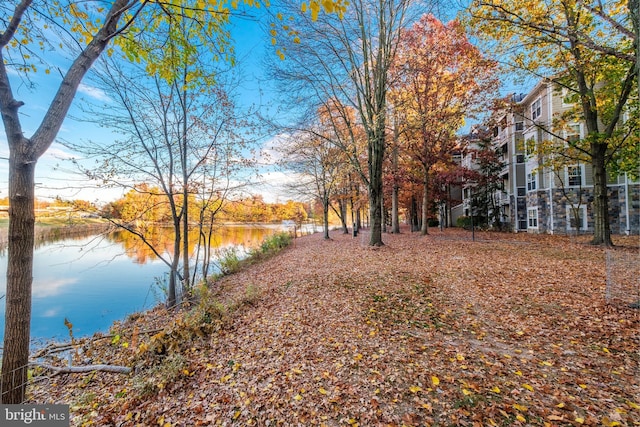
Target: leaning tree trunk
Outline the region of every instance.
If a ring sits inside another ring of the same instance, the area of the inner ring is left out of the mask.
[[[613,246],[609,221],[608,202],[607,175],[605,163],[605,157],[607,148],[606,144],[596,142],[592,142],[591,146],[592,160],[592,166],[594,181],[594,201],[593,205],[595,222],[594,225],[594,232],[592,244],[596,245]]]
[[[2,381],[0,389],[2,393],[2,403],[20,403],[24,400],[27,378],[30,334],[31,300],[35,216],[34,211],[34,185],[36,159],[24,158],[18,150],[11,150],[9,165],[9,197],[10,201],[9,216],[9,237],[7,271],[5,326],[4,343],[11,343],[11,351],[4,351],[2,363]]]
[[[343,233],[344,234],[349,234],[347,222],[347,202],[343,198],[339,198],[338,201],[338,205],[340,213],[340,217]]]
[[[107,46],[109,40],[117,34],[118,21],[128,8],[128,0],[115,0],[108,11],[103,25],[73,62],[63,79],[41,123],[30,139],[24,138],[18,110],[24,103],[15,100],[1,51],[12,41],[24,15],[30,12],[31,0],[23,0],[15,9],[15,14],[11,19],[11,31],[6,31],[0,39],[0,101],[1,113],[10,152],[9,169],[9,194],[10,202],[5,330],[2,369],[1,399],[3,404],[20,404],[24,397],[27,373],[30,326],[31,295],[35,225],[34,198],[35,190],[35,168],[37,160],[45,153],[53,142],[66,116],[81,80]]]

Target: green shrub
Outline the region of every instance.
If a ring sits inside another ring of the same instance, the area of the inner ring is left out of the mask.
[[[266,238],[262,243],[260,249],[263,254],[268,254],[277,251],[290,245],[292,239],[290,234],[285,232],[281,232],[272,235]]]
[[[222,248],[217,251],[217,256],[219,264],[220,271],[222,275],[232,274],[238,271],[240,267],[241,260],[238,251],[237,247],[229,247],[227,248]]]
[[[457,218],[456,222],[456,226],[459,227],[466,229],[471,229],[472,225],[472,218],[469,216],[461,216]]]

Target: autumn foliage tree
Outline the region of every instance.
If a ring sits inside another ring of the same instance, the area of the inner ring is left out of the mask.
[[[580,151],[590,160],[594,179],[594,244],[612,245],[609,218],[607,183],[608,172],[618,172],[622,166],[638,170],[637,154],[639,121],[638,90],[638,0],[584,1],[565,0],[513,2],[473,0],[468,11],[470,25],[487,44],[487,50],[507,63],[513,70],[547,79],[566,92],[566,100],[574,105],[573,111],[564,118],[564,123],[583,121],[586,129],[586,139],[567,142],[566,147]],[[559,131],[548,124],[545,133]]]
[[[428,234],[428,217],[430,204],[429,189],[432,170],[438,162],[447,162],[457,142],[455,134],[462,126],[465,118],[482,106],[482,101],[496,88],[497,82],[494,76],[495,64],[484,57],[476,47],[468,40],[463,26],[455,20],[445,24],[432,15],[428,13],[402,34],[400,46],[394,60],[392,70],[394,91],[392,96],[394,107],[402,111],[405,152],[419,164],[422,184],[422,234]]]

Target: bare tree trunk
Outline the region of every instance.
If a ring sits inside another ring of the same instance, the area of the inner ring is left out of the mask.
[[[394,143],[392,154],[393,183],[392,192],[392,201],[391,220],[392,224],[391,229],[391,233],[398,234],[400,233],[399,218],[399,209],[398,205],[399,191],[399,186],[397,182],[398,164],[398,145]],[[394,133],[397,134],[397,129],[398,128],[394,127]],[[393,139],[397,139],[397,135],[395,135]]]
[[[595,222],[594,227],[594,234],[592,244],[597,245],[613,246],[610,227],[608,207],[607,176],[605,160],[607,145],[594,142],[591,147],[593,176],[594,178],[594,201],[593,205]]]
[[[369,206],[371,222],[371,229],[369,243],[370,246],[380,246],[384,245],[382,238],[382,165],[384,154],[384,131],[370,142],[369,171],[370,175],[369,182]]]
[[[428,220],[429,192],[428,194],[429,186],[429,168],[425,167],[424,170],[423,191],[422,212],[422,219],[421,234],[424,235],[430,234],[428,232]]]
[[[181,218],[174,216],[174,251],[173,258],[171,264],[171,268],[167,293],[167,301],[166,303],[167,307],[172,307],[176,305],[177,301],[177,284],[179,272],[179,266],[181,247],[181,230],[180,226]]]
[[[328,197],[323,197],[322,203],[323,205],[323,233],[324,239],[328,240],[330,239],[329,232],[329,223],[328,219],[329,209],[329,201]]]
[[[398,205],[399,189],[398,185],[394,184],[393,188],[392,197],[392,212],[391,214],[392,218],[392,222],[391,233],[398,234],[400,233],[399,216],[399,209]]]
[[[347,202],[341,196],[338,200],[338,204],[340,215],[339,215],[343,232],[343,234],[349,234],[347,222]]]
[[[18,403],[24,400],[26,386],[29,351],[31,307],[31,295],[35,220],[34,209],[34,177],[36,161],[24,158],[15,150],[11,150],[10,161],[9,197],[10,201],[9,218],[8,253],[4,349],[2,364],[2,403]]]
[[[112,5],[101,28],[73,63],[64,77],[39,127],[30,139],[24,137],[18,110],[23,104],[14,99],[2,51],[15,36],[23,16],[30,11],[31,0],[23,0],[17,6],[6,31],[0,35],[0,108],[10,153],[9,168],[9,194],[10,202],[8,256],[4,348],[2,367],[1,399],[3,404],[15,404],[23,402],[27,378],[28,350],[29,345],[35,220],[34,206],[35,168],[37,159],[48,150],[56,136],[69,109],[81,80],[106,47],[108,42],[116,34],[118,19],[127,9],[127,0],[116,0]]]

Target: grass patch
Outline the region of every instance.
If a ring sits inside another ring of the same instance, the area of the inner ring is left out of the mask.
[[[238,272],[244,267],[268,258],[274,255],[291,244],[292,238],[290,234],[285,232],[280,232],[267,237],[258,248],[253,249],[249,251],[246,257],[242,257],[240,251],[236,247],[225,248],[218,251],[218,265],[220,272],[212,276],[213,280]]]
[[[185,375],[184,371],[187,370],[187,359],[182,355],[178,353],[173,353],[164,358],[160,364],[155,365],[148,369],[136,375],[133,381],[133,388],[138,396],[143,397],[148,397],[154,395],[168,385],[178,380],[180,376]]]

